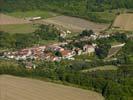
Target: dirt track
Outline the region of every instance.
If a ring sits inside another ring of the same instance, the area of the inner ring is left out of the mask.
[[[133,31],[133,14],[122,14],[118,16],[114,22],[113,27],[117,27],[119,30],[132,31]]]
[[[91,29],[95,31],[96,32],[102,31],[103,30],[107,28],[109,26],[106,24],[100,24],[96,23],[86,20],[80,18],[65,16],[56,16],[58,17],[49,18],[45,20],[40,21],[40,23],[49,24],[54,24],[61,27],[68,29],[72,31],[78,32],[83,30],[86,29]]]
[[[13,17],[3,14],[0,13],[0,25],[14,24],[20,24],[31,23],[29,21],[22,19]]]
[[[25,78],[21,78],[12,76],[5,75],[1,75],[0,78],[0,100],[103,100],[103,97],[99,94],[95,92],[90,91],[76,88],[60,85],[48,82],[45,82],[37,80],[29,79]]]

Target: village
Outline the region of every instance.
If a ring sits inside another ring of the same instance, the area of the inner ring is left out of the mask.
[[[61,43],[50,44],[48,45],[36,46],[28,48],[21,49],[17,51],[9,52],[4,52],[3,56],[1,57],[6,58],[18,60],[25,60],[29,59],[34,60],[38,60],[55,61],[61,61],[63,59],[74,60],[74,56],[77,55],[88,54],[90,55],[94,53],[95,52],[96,44],[91,44],[93,45],[87,44],[86,44],[81,48],[83,49],[74,47],[70,50],[64,46],[69,45],[69,42],[63,42]],[[81,41],[88,39],[92,39],[94,40],[99,37],[102,38],[109,37],[107,36],[100,36],[102,35],[98,36],[97,34],[94,34],[90,36],[91,37],[81,39]],[[65,33],[65,31],[61,31],[60,37],[65,38],[67,34],[71,33],[72,32],[67,30]]]
[[[0,100],[133,100],[133,0],[0,0]]]
[[[39,46],[28,48],[22,49],[18,51],[12,52],[5,52],[3,56],[5,58],[13,59],[18,60],[25,60],[30,59],[39,60],[54,61],[60,61],[62,59],[74,60],[74,56],[76,55],[87,54],[93,54],[95,51],[95,45],[87,45],[87,44],[83,46],[83,49],[77,48],[72,49],[74,50],[70,50],[62,47],[68,43],[62,43],[60,44],[54,44],[46,46],[45,45],[43,46]]]
[[[55,28],[58,32],[58,34],[57,34],[61,40],[61,41],[48,44],[43,45],[37,44],[36,44],[33,46],[19,49],[6,51],[1,55],[0,56],[1,58],[8,59],[12,59],[18,61],[22,61],[25,63],[25,67],[29,69],[36,68],[35,64],[33,64],[33,61],[42,61],[55,62],[59,62],[63,60],[76,60],[75,58],[76,56],[85,55],[92,56],[95,54],[96,54],[98,47],[99,49],[97,42],[95,41],[100,40],[105,40],[115,35],[116,34],[106,34],[105,32],[101,33],[99,32],[95,32],[92,30],[91,29],[89,30],[86,29],[74,36],[69,38],[66,37],[71,36],[69,35],[73,34],[73,32],[69,30],[64,30],[61,28],[50,25],[50,27]],[[117,53],[125,44],[126,43],[117,43],[119,44],[111,45],[110,51],[107,53],[109,54],[108,57],[111,57]],[[78,46],[72,45],[70,44],[78,44]],[[39,18],[41,17],[36,17]],[[35,18],[34,20],[36,20]]]

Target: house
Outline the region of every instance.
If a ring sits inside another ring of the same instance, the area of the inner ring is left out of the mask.
[[[45,51],[46,47],[47,46],[41,46],[37,47],[42,50],[40,51]]]
[[[59,62],[57,61],[61,61],[61,57],[53,56],[51,57],[51,61],[55,62],[55,61]]]
[[[90,55],[94,53],[95,51],[95,47],[91,45],[85,45],[84,47],[83,45],[83,50],[84,54],[88,54],[87,53]]]
[[[33,52],[29,49],[23,49],[19,51],[18,51],[15,58],[17,60],[26,60],[28,56],[29,57],[32,53]]]
[[[74,49],[77,55],[81,55],[83,51],[79,48],[75,48],[77,49]]]
[[[28,69],[36,69],[36,65],[31,62],[25,62],[25,68]]]
[[[95,47],[98,45],[94,43],[93,42],[92,46]]]
[[[4,53],[4,57],[6,57],[10,59],[14,59],[16,54],[16,52],[6,52],[8,53]]]
[[[45,54],[44,55],[45,60],[50,61],[51,59],[52,56],[53,58],[53,54],[50,52],[49,52]]]
[[[62,56],[63,59],[69,59],[73,57],[75,54],[76,56],[76,52],[74,51],[69,50],[65,50],[60,52]]]
[[[23,49],[19,51],[18,50],[18,55],[24,56],[28,56],[32,54],[32,53],[30,49]]]
[[[66,32],[67,34],[71,34],[72,32],[68,30]]]
[[[65,49],[61,47],[56,45],[51,45],[47,47],[47,50],[54,51],[63,51]]]
[[[64,31],[61,31],[60,36],[60,37],[65,38],[67,35],[68,34]]]
[[[91,41],[92,40],[96,40],[97,38],[97,36],[93,34],[93,35],[90,36]]]
[[[111,36],[108,34],[104,35],[99,35],[98,39],[99,37],[99,39],[103,38],[107,38]]]
[[[29,56],[33,56],[34,59],[41,59],[41,55],[43,54],[43,50],[41,48],[37,47],[36,48],[32,48],[31,50],[32,54]]]
[[[39,16],[37,17],[33,17],[29,18],[29,21],[33,21],[42,19],[43,18]]]

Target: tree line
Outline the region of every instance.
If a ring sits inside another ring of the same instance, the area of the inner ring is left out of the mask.
[[[38,29],[35,32],[26,34],[16,33],[17,34],[12,34],[5,32],[0,31],[0,49],[20,49],[33,46],[33,45],[38,44],[42,41],[47,40],[47,41],[52,40],[58,40],[59,35],[59,31],[52,25],[40,25]]]
[[[6,12],[21,11],[26,12],[24,11],[33,10],[46,10],[61,13],[67,15],[79,17],[91,20],[97,22],[103,23],[107,23],[110,21],[101,18],[101,19],[96,15],[90,12],[102,12],[107,11],[111,12],[111,10],[116,9],[122,8],[127,9],[133,9],[133,0],[27,0],[0,0],[0,12]]]
[[[118,70],[116,71],[101,71],[82,73],[80,67],[75,66],[75,65],[73,62],[63,61],[59,63],[57,62],[48,62],[40,61],[42,62],[37,62],[37,69],[27,70],[22,66],[22,64],[18,65],[12,64],[11,63],[10,61],[6,62],[0,60],[0,74],[7,74],[25,77],[31,77],[36,78],[43,79],[47,78],[53,81],[59,81],[64,84],[68,84],[69,83],[80,87],[81,88],[92,90],[94,90],[100,93],[104,96],[106,100],[132,100],[133,94],[132,88],[133,90],[132,83],[133,85],[132,76],[133,78],[132,69],[132,65],[126,65],[120,66]],[[86,66],[81,64],[83,64],[83,62],[78,62],[78,65]],[[9,62],[11,64],[6,64]],[[4,64],[1,63],[4,62]],[[13,61],[11,62],[13,63]]]
[[[64,12],[68,10],[68,11],[72,10],[72,12],[75,12],[76,10],[83,11],[81,10],[87,11],[85,10],[94,11],[103,11],[107,9],[111,10],[112,9],[122,8],[126,8],[128,9],[133,8],[133,1],[131,0],[36,0],[38,1],[34,0],[27,0],[29,1],[25,0],[1,0],[0,3],[0,11],[4,11],[5,9],[5,11],[20,10],[24,11],[25,10],[45,9],[49,9],[57,11],[62,11]],[[59,9],[62,8],[64,9]]]

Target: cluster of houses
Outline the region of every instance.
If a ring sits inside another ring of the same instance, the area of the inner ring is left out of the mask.
[[[91,45],[87,45],[87,43],[84,47],[83,45],[83,49],[77,48],[72,49],[74,50],[70,50],[62,47],[63,43],[61,44],[56,44],[45,46],[40,46],[29,48],[22,49],[14,52],[5,52],[3,57],[10,58],[8,59],[23,60],[31,59],[35,60],[39,60],[54,61],[60,61],[61,59],[65,59],[74,60],[74,56],[76,55],[87,54],[85,53],[92,54],[95,52],[95,46]]]
[[[81,41],[85,41],[92,40],[101,39],[108,38],[112,35],[108,34],[104,34],[96,33],[91,34],[93,35],[88,36],[84,36],[84,37],[79,40]]]
[[[18,60],[22,60],[25,61],[25,62],[29,69],[30,68],[35,68],[35,67],[32,62],[30,62],[28,61],[35,60],[40,60],[51,61],[55,62],[53,61],[58,61],[58,62],[62,60],[62,59],[75,60],[75,57],[73,56],[85,54],[91,55],[95,53],[95,48],[98,46],[95,44],[91,44],[93,45],[87,44],[86,44],[81,48],[77,48],[75,47],[71,50],[65,47],[65,45],[69,45],[68,42],[69,44],[68,40],[67,42],[60,43],[49,45],[37,46],[29,48],[22,49],[17,51],[8,52],[4,52],[3,56],[1,57],[6,58]],[[79,41],[91,40],[89,39],[93,40],[96,40],[98,38],[106,38],[111,36],[107,35],[99,35],[96,33],[94,34],[93,34],[89,37],[80,38],[82,39]],[[67,30],[68,31],[64,31],[60,30],[60,37],[65,38],[67,34],[71,33],[71,31]]]
[[[70,45],[66,42],[63,43],[59,43],[50,45],[39,46],[28,48],[22,49],[17,51],[11,52],[4,52],[4,53],[3,57],[11,59],[20,60],[25,60],[29,59],[34,60],[38,60],[55,61],[62,61],[60,60],[65,59],[74,60],[74,56],[76,55],[87,54],[91,55],[92,54],[95,52],[96,44],[91,44],[93,45],[88,44],[84,45],[82,49],[80,48],[73,48],[73,50],[69,50],[63,46],[67,44]],[[107,35],[97,35],[96,33],[90,36],[90,37],[86,38],[88,40],[88,38],[91,39],[96,40],[94,39],[101,38],[106,38],[111,36]],[[66,34],[70,33],[70,31],[64,32],[66,31],[61,31],[61,35],[63,38],[67,35]],[[85,38],[81,38],[84,40]]]

